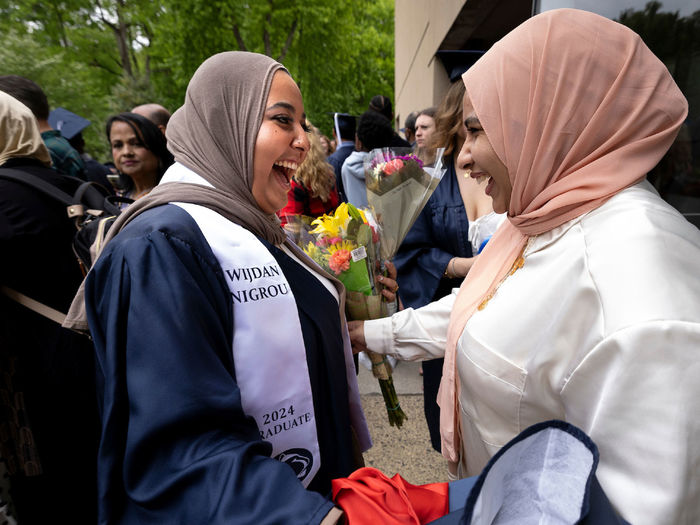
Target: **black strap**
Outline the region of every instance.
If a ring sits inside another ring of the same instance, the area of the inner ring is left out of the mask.
[[[57,187],[37,176],[26,172],[10,168],[0,168],[0,177],[27,185],[60,202],[67,206],[69,206],[77,203],[74,197],[63,191]],[[57,174],[58,177],[64,177],[63,175]]]
[[[82,182],[74,194],[74,199],[78,202],[84,204],[87,208],[94,209],[104,209],[111,215],[119,214],[118,208],[113,209],[109,209],[106,199],[111,193],[100,184],[92,181],[88,181],[86,182]]]
[[[109,199],[110,193],[101,185],[91,181],[83,182],[78,179],[59,174],[54,174],[57,179],[66,179],[72,184],[80,183],[73,196],[67,193],[43,179],[35,175],[23,171],[10,168],[0,168],[0,177],[27,185],[60,202],[66,206],[81,204],[87,209],[104,210],[107,215],[119,215],[120,211],[119,206]]]

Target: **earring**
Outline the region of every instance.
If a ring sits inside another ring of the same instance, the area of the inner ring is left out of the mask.
[[[471,169],[467,169],[464,173],[463,176],[468,179],[471,175],[472,170]]]

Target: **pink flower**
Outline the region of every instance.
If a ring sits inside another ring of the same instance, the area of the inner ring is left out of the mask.
[[[321,247],[331,246],[335,244],[339,243],[343,240],[339,237],[331,237],[323,236],[325,237],[321,237],[317,242],[317,245]]]
[[[387,162],[383,169],[384,175],[390,175],[404,167],[404,162],[400,159],[396,158]]]
[[[345,271],[349,270],[350,266],[349,262],[351,255],[349,251],[344,249],[340,249],[331,254],[329,261],[329,266],[332,271],[337,275]]]

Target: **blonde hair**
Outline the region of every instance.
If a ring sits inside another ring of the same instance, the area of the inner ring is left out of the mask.
[[[308,124],[311,129],[308,135],[309,136],[310,148],[305,159],[298,168],[293,178],[296,182],[300,184],[310,191],[312,197],[319,197],[324,203],[328,200],[332,190],[335,185],[335,176],[333,168],[326,160],[326,156],[320,141],[320,135],[317,129]]]
[[[462,118],[462,109],[465,90],[464,82],[460,80],[452,85],[447,92],[440,103],[434,116],[435,126],[435,130],[431,138],[431,147],[446,147],[444,154],[448,155],[456,151],[457,154],[463,140],[460,136],[460,131],[463,125]]]

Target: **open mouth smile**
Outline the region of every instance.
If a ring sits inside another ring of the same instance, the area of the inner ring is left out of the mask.
[[[277,161],[273,164],[273,168],[275,172],[281,175],[284,179],[283,184],[289,185],[298,167],[298,163],[291,161],[284,160],[282,161]]]

